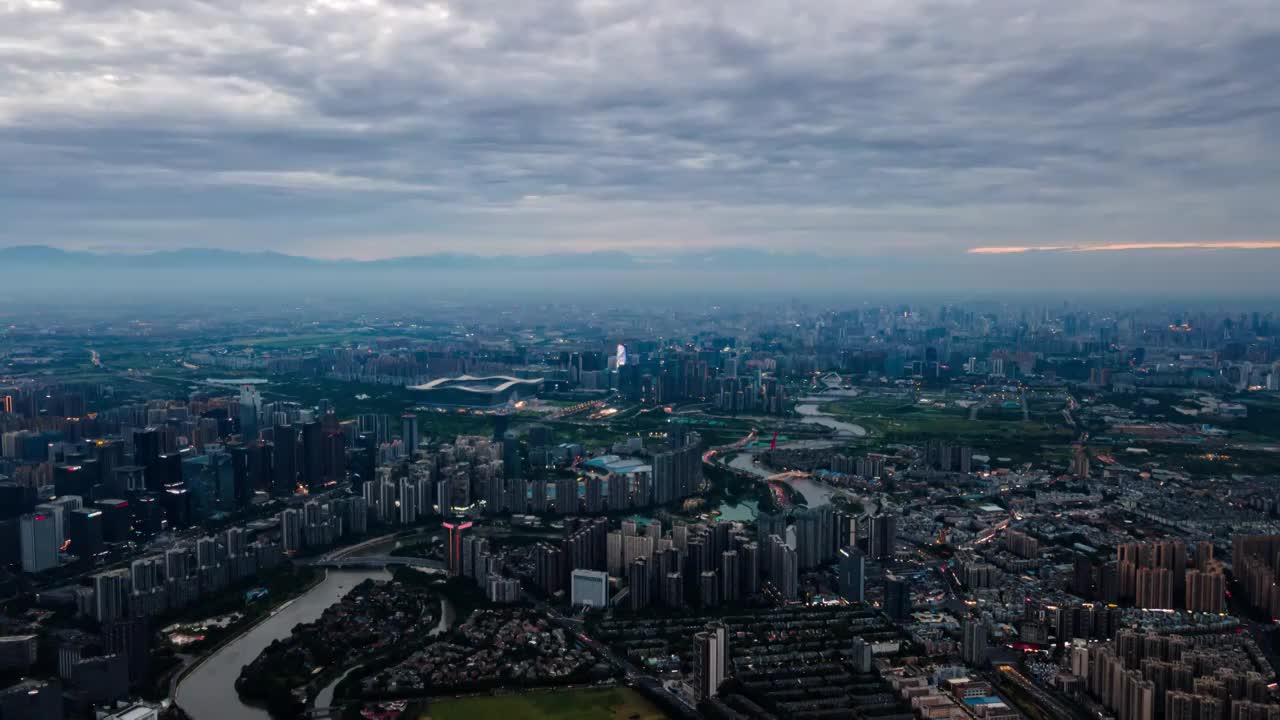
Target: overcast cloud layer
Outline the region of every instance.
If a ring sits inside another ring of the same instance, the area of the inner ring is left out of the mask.
[[[936,2],[889,0],[766,2],[751,0],[475,0],[429,3],[388,0],[0,0],[0,245],[40,243],[70,248],[139,251],[193,246],[367,258],[449,251],[528,254],[593,249],[663,252],[681,248],[750,247],[864,257],[962,255],[973,248],[1280,241],[1280,15],[1275,0],[1128,0]],[[1278,263],[1276,250],[1200,250],[1237,253],[1241,264]]]

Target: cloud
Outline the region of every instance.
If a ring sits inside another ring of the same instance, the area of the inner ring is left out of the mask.
[[[133,248],[204,245],[375,257],[477,245],[485,252],[747,246],[860,257],[961,257],[973,246],[1072,247],[1080,237],[1107,238],[1107,244],[1204,243],[1208,237],[1267,242],[1280,228],[1280,100],[1280,19],[1271,0],[1052,3],[1047,1],[821,0],[800,5],[750,0],[565,0],[424,2],[404,0],[224,0],[0,0],[0,243]]]
[[[1164,250],[1265,250],[1280,249],[1280,241],[1224,241],[1220,242],[1119,243],[1084,245],[1030,246],[995,246],[970,248],[967,253],[979,255],[995,255],[1046,252],[1110,252]]]

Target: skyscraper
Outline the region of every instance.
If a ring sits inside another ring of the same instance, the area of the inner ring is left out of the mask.
[[[705,699],[715,697],[728,673],[729,650],[727,630],[723,624],[711,624],[705,630],[694,635],[694,684],[700,698]]]
[[[973,619],[966,619],[962,625],[962,657],[966,663],[972,666],[980,667],[985,664],[987,655],[987,628],[981,621]]]
[[[239,399],[239,414],[240,434],[246,443],[257,439],[262,402],[260,393],[251,385],[246,385],[241,388]]]
[[[318,489],[323,483],[324,477],[323,471],[324,463],[324,435],[321,423],[317,421],[302,424],[302,464],[301,481],[304,486],[310,490]]]
[[[905,580],[893,575],[887,575],[885,580],[884,597],[884,611],[892,620],[899,621],[905,620],[911,614],[912,606],[909,586]]]
[[[418,422],[418,416],[414,413],[406,413],[401,417],[402,433],[402,439],[405,452],[411,459],[415,457],[419,448],[420,436]]]
[[[447,531],[446,560],[447,568],[449,576],[459,576],[462,572],[462,542],[465,531],[472,527],[472,522],[444,522],[441,526]]]
[[[273,429],[272,438],[272,458],[273,474],[271,488],[273,495],[282,496],[294,493],[297,485],[297,436],[296,429],[290,425],[278,425]]]
[[[55,518],[48,514],[37,513],[22,515],[20,521],[20,537],[23,571],[31,573],[41,572],[57,566],[59,548],[63,541],[58,531]]]
[[[860,603],[865,601],[865,558],[862,552],[855,547],[851,546],[839,550],[837,565],[837,576],[839,592],[847,601]]]
[[[897,517],[889,514],[882,514],[870,517],[868,533],[868,555],[872,558],[879,561],[892,561],[895,552],[897,535]]]

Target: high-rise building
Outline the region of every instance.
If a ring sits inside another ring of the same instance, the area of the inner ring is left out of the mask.
[[[452,576],[459,576],[462,572],[462,543],[465,531],[472,527],[472,522],[443,522],[442,527],[447,531],[447,558],[446,558],[448,574]]]
[[[681,573],[673,571],[663,576],[661,597],[664,606],[673,609],[679,609],[685,607],[684,596],[684,580]]]
[[[400,479],[399,492],[398,522],[403,525],[408,525],[417,522],[421,506],[415,481],[411,478],[406,477]]]
[[[889,618],[896,621],[903,621],[911,615],[912,605],[909,586],[905,580],[893,575],[887,575],[885,580],[884,597],[884,611]]]
[[[506,479],[523,477],[518,435],[515,431],[508,430],[503,433],[502,442],[503,473]]]
[[[285,553],[295,554],[303,550],[303,532],[304,522],[303,511],[296,508],[290,508],[282,511],[279,515],[283,549]]]
[[[418,416],[414,413],[405,413],[401,418],[402,440],[405,452],[411,459],[415,457],[419,448],[421,438],[418,423]]]
[[[962,625],[962,659],[971,666],[981,667],[986,663],[987,653],[987,628],[981,621],[973,619],[966,619]]]
[[[317,421],[303,423],[301,431],[302,447],[301,455],[302,459],[300,482],[310,490],[314,490],[322,486],[324,482],[324,439],[325,435],[321,423]]]
[[[847,601],[860,603],[865,601],[865,555],[853,545],[839,550],[837,565],[837,576],[839,592]]]
[[[729,673],[729,653],[727,628],[721,624],[712,624],[705,630],[694,635],[694,685],[700,698],[706,699],[717,696],[721,685]]]
[[[868,532],[868,555],[872,558],[879,561],[891,561],[895,554],[897,535],[897,517],[889,514],[882,514],[870,517]]]
[[[699,600],[703,608],[714,608],[719,606],[720,602],[719,594],[720,588],[720,582],[718,574],[713,570],[705,570],[698,575],[699,579]]]
[[[69,537],[71,542],[70,551],[82,560],[86,560],[100,553],[105,549],[103,536],[104,526],[104,518],[101,510],[86,508],[82,508],[71,511],[69,518]]]
[[[798,598],[798,574],[799,570],[797,552],[778,536],[770,536],[769,555],[769,579],[775,591],[785,600],[794,600]]]
[[[52,515],[43,513],[21,515],[20,522],[20,539],[23,571],[31,573],[40,572],[57,567],[59,549],[63,541],[58,530],[55,519]]]
[[[129,604],[131,585],[131,569],[120,569],[94,575],[94,618],[104,624],[127,618],[130,610]]]
[[[246,385],[241,388],[239,399],[239,414],[240,434],[246,443],[257,439],[262,403],[261,395],[253,385]]]
[[[276,425],[272,431],[272,477],[271,490],[273,495],[282,496],[293,494],[298,483],[297,460],[297,429],[291,425]]]
[[[805,509],[795,513],[795,523],[797,543],[796,547],[800,568],[807,570],[818,566],[828,561],[833,554],[834,518],[832,507],[825,505],[820,507]]]
[[[638,558],[628,566],[627,576],[628,580],[628,604],[630,609],[634,611],[645,609],[651,604],[652,588],[652,582],[649,572],[649,561],[645,558]]]
[[[571,574],[571,604],[576,607],[605,608],[608,604],[608,572],[579,569],[574,569]]]
[[[736,603],[740,600],[742,592],[742,583],[740,570],[742,562],[738,552],[733,550],[726,550],[720,555],[719,576],[721,581],[720,598],[723,603],[728,604]]]

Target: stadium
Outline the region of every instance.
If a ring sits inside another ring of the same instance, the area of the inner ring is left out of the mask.
[[[535,395],[542,389],[543,379],[523,379],[506,376],[475,377],[465,375],[454,378],[439,378],[428,383],[408,388],[419,394],[424,405],[442,408],[496,409]]]

